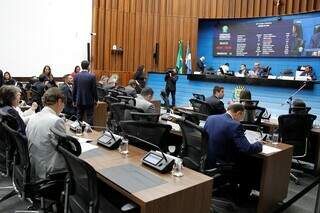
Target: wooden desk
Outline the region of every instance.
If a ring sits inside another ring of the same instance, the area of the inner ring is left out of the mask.
[[[281,144],[275,145],[270,145],[280,149],[281,151],[274,153],[266,155],[261,153],[253,155],[254,160],[261,161],[261,173],[259,189],[260,193],[258,205],[257,210],[258,213],[265,213],[269,212],[272,208],[276,207],[277,203],[283,201],[287,196],[289,180],[293,147],[290,145],[279,143]],[[172,134],[181,135],[180,127],[178,130],[176,127],[177,124],[169,121],[159,121],[173,126],[173,130],[171,130]]]
[[[142,213],[164,212],[169,213],[186,213],[199,212],[208,213],[210,208],[212,187],[213,179],[202,174],[186,168],[183,169],[184,176],[180,178],[173,177],[171,174],[161,174],[142,165],[141,162],[142,157],[146,152],[133,146],[129,146],[129,154],[127,157],[123,157],[117,150],[113,151],[107,149],[100,146],[96,149],[91,150],[80,155],[80,157],[91,165],[97,172],[98,178],[113,188],[139,205]],[[108,168],[126,164],[131,164],[147,171],[167,182],[155,187],[132,193],[130,193],[109,180],[101,174],[101,170]],[[83,137],[92,139],[95,141],[102,133],[94,131],[93,133],[84,133]],[[91,142],[94,144],[97,142]]]
[[[320,128],[312,128],[310,132],[310,136],[309,141],[310,147],[307,153],[307,156],[301,160],[314,164],[313,174],[315,175],[319,175],[320,173]],[[265,127],[267,127],[269,133],[271,133],[276,129],[278,128],[278,120],[274,118],[272,118],[268,120],[262,120],[262,125]]]

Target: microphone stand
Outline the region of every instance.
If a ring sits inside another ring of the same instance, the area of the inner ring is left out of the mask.
[[[302,85],[302,86],[297,89],[294,93],[292,93],[286,101],[286,102],[281,104],[281,106],[286,105],[284,104],[289,104],[289,108],[291,108],[292,102],[293,99],[295,95],[301,91],[305,86],[306,88],[307,82],[306,80]]]

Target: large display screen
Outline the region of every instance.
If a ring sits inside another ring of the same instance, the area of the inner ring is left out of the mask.
[[[265,19],[255,19],[243,21],[236,21],[222,20],[218,22],[215,27],[214,44],[214,56],[253,56],[276,57],[320,57],[320,17],[314,18],[288,19],[287,20]]]

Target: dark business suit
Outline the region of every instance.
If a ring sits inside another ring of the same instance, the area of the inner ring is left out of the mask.
[[[206,166],[208,168],[212,168],[216,167],[217,163],[235,163],[228,177],[231,178],[231,184],[235,187],[236,197],[240,200],[238,201],[247,199],[251,190],[259,184],[259,179],[260,175],[259,165],[253,165],[257,163],[251,161],[250,156],[240,155],[243,153],[253,154],[254,153],[258,153],[262,151],[262,144],[258,143],[250,144],[245,135],[243,126],[238,122],[232,119],[231,115],[225,112],[225,114],[209,116],[205,124],[204,128],[208,135],[208,148]]]
[[[17,124],[17,128],[15,130],[19,132],[24,135],[26,135],[25,128],[26,130],[26,126],[24,122],[17,111],[12,107],[10,106],[6,106],[1,108],[1,111],[10,115],[16,120]]]
[[[175,101],[176,87],[176,83],[178,79],[178,75],[173,76],[173,72],[171,71],[170,71],[166,73],[165,78],[166,84],[165,88],[167,97],[169,97],[170,93],[171,93],[172,102],[172,106],[175,106]],[[170,75],[171,73],[171,77]]]
[[[79,73],[76,76],[74,80],[73,95],[73,102],[76,104],[77,108],[77,118],[82,121],[83,119],[84,114],[85,112],[87,116],[87,120],[90,125],[93,125],[93,112],[95,103],[98,101],[97,91],[96,84],[96,80],[95,76],[91,74],[88,71],[84,70]]]
[[[3,72],[4,71],[0,70],[0,88],[3,84]]]
[[[63,114],[64,113],[69,117],[76,114],[76,110],[73,104],[72,87],[70,86],[66,83],[63,83],[60,88],[63,93],[65,97],[65,105],[63,110]]]
[[[204,62],[199,59],[198,59],[196,63],[196,71],[201,71],[203,74],[205,67]]]
[[[45,82],[36,81],[38,82],[36,82],[32,85],[32,89],[35,90],[36,93],[32,92],[32,101],[37,103],[38,104],[38,108],[37,108],[36,112],[39,112],[43,107],[42,100],[41,100],[44,93],[45,93],[45,89],[46,87],[44,83]]]
[[[211,106],[213,110],[212,114],[222,114],[226,112],[225,108],[224,107],[224,103],[219,99],[215,96],[214,95],[212,96],[208,98],[207,98],[206,102]]]

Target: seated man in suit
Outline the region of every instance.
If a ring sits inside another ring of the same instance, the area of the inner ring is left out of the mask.
[[[130,79],[128,83],[128,86],[125,87],[125,91],[129,97],[130,96],[131,96],[135,98],[137,97],[136,84],[135,80],[134,79]]]
[[[195,71],[199,71],[203,74],[205,70],[205,65],[206,67],[205,62],[205,58],[206,57],[202,56],[197,60],[196,64],[196,68]]]
[[[251,144],[247,139],[244,133],[245,131],[241,123],[240,122],[243,118],[244,110],[244,106],[238,103],[229,105],[229,106],[225,114],[209,116],[205,124],[204,128],[208,135],[208,147],[206,167],[209,168],[215,168],[218,163],[228,163],[232,162],[235,163],[234,170],[235,176],[240,176],[235,180],[241,185],[239,189],[239,194],[248,196],[251,190],[250,186],[248,186],[248,180],[243,174],[248,175],[245,173],[248,166],[241,163],[241,158],[236,157],[241,153],[247,153],[251,154],[258,153],[262,151],[262,144],[258,142]],[[249,173],[252,171],[248,171]]]
[[[210,97],[206,99],[206,102],[212,107],[213,111],[212,115],[213,114],[222,114],[226,112],[226,111],[224,107],[224,103],[220,100],[224,98],[224,87],[220,86],[215,86],[213,90],[213,95]]]
[[[71,116],[76,114],[76,109],[73,105],[73,94],[72,96],[73,88],[72,89],[73,81],[73,77],[70,75],[68,74],[64,76],[64,82],[60,87],[60,88],[64,95],[65,99],[64,104],[65,102],[65,106],[63,110],[63,113],[65,113],[67,118],[68,118]]]
[[[150,102],[152,100],[153,96],[153,90],[151,88],[147,87],[146,87],[142,89],[141,94],[138,94],[136,99],[135,97],[136,103],[136,107],[141,109],[146,113],[155,113],[155,108],[154,104]]]
[[[309,65],[308,64],[305,68],[305,70],[299,75],[302,76],[307,76],[308,78],[308,80],[315,80],[313,81],[317,80],[317,76],[316,75],[314,71],[313,73],[312,67]]]
[[[65,121],[57,115],[61,113],[64,107],[64,102],[65,98],[61,90],[55,87],[54,87],[47,90],[44,95],[43,99],[44,107],[41,111],[33,116],[29,121],[26,128],[26,134],[28,139],[29,145],[29,153],[31,165],[31,175],[33,180],[45,179],[50,172],[58,171],[62,171],[66,168],[66,164],[63,156],[58,152],[51,142],[51,141],[56,139],[50,133],[50,128],[53,127],[62,132],[65,132]]]

